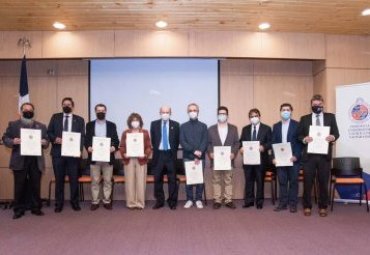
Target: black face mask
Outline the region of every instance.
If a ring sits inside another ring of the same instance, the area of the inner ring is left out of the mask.
[[[32,119],[34,116],[34,112],[32,111],[26,111],[22,112],[22,114],[23,118],[28,119]]]
[[[319,114],[323,111],[323,107],[321,106],[312,106],[312,110],[315,114]]]
[[[63,112],[67,114],[71,113],[72,112],[72,108],[68,106],[63,106]]]
[[[106,115],[106,113],[102,112],[98,112],[97,114],[96,112],[97,119],[102,120],[104,120]]]

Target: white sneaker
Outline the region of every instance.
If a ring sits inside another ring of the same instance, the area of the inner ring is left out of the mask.
[[[198,200],[197,202],[196,200],[196,207],[199,209],[203,209],[203,206],[202,201]]]
[[[188,209],[192,207],[193,206],[193,202],[190,200],[189,200],[185,203],[184,208],[187,209]]]

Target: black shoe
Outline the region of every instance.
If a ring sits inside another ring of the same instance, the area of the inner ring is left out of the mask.
[[[254,205],[254,203],[252,202],[248,203],[245,203],[243,206],[243,208],[247,208],[255,206]]]
[[[92,211],[94,211],[98,209],[99,208],[99,204],[91,204],[90,209]]]
[[[169,205],[170,209],[172,210],[176,210],[176,207],[178,206],[174,205]]]
[[[221,208],[221,204],[222,203],[214,202],[213,207],[213,209],[217,209]]]
[[[33,210],[30,212],[34,215],[39,216],[44,216],[44,212],[43,212],[39,209],[37,210]]]
[[[22,218],[20,217],[24,216],[24,212],[22,211],[20,212],[15,212],[12,218],[15,219]]]
[[[104,208],[108,210],[112,210],[112,203],[107,203],[103,205]]]
[[[225,207],[227,207],[231,209],[236,209],[236,206],[235,205],[232,201],[227,203],[226,202]]]
[[[54,211],[56,212],[54,213],[61,213],[63,209],[63,207],[56,207]]]
[[[72,204],[72,209],[75,211],[80,211],[81,209],[82,208],[78,205],[80,204]]]
[[[257,204],[256,207],[258,210],[262,209],[263,207],[263,205],[261,204]]]
[[[163,207],[164,207],[164,203],[156,202],[156,204],[151,208],[155,210],[155,209],[159,209]]]
[[[293,213],[297,213],[297,206],[293,205],[295,206],[290,206],[290,212]]]
[[[279,212],[285,210],[287,210],[287,206],[280,205],[275,208],[274,209],[275,212]]]

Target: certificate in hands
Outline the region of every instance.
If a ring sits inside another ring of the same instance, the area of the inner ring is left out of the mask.
[[[231,157],[230,159],[231,153],[231,146],[214,146],[214,152],[213,150],[214,159],[213,164],[214,162],[214,170],[230,170],[232,169],[231,164]]]
[[[93,149],[92,154],[92,161],[103,162],[110,162],[110,154],[111,142],[111,138],[103,137],[93,137],[92,148]]]
[[[203,169],[202,160],[200,160],[198,164],[195,164],[195,161],[185,161],[185,165],[186,183],[187,185],[200,184],[201,184],[204,182],[203,177]]]
[[[143,133],[127,133],[126,140],[126,156],[129,157],[144,157],[144,137]]]
[[[61,156],[72,157],[80,157],[81,155],[80,147],[81,145],[81,133],[77,132],[67,132],[63,131],[62,135]]]
[[[326,141],[326,137],[330,134],[330,127],[328,126],[312,126],[311,124],[309,131],[309,136],[313,138],[313,141],[309,143],[308,144],[307,152],[309,153],[316,154],[328,154],[329,141]]]
[[[37,129],[29,129],[21,128],[20,133],[21,144],[20,145],[20,155],[23,156],[40,156],[42,155],[41,136],[41,130]]]
[[[259,147],[260,147],[260,142],[258,141],[243,141],[242,146],[243,144],[243,164],[248,165],[259,165],[261,164]]]
[[[272,145],[275,157],[276,165],[277,167],[292,166],[293,166],[293,162],[291,161],[292,155],[291,143],[289,142],[287,143],[282,143],[274,144]]]

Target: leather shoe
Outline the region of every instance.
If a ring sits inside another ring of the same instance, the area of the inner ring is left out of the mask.
[[[254,203],[252,202],[248,203],[245,203],[243,206],[243,208],[247,208],[255,206],[254,205]]]
[[[80,204],[72,204],[72,209],[75,211],[80,211],[81,209],[82,208],[78,205]]]
[[[164,203],[156,202],[156,204],[151,208],[155,210],[155,209],[159,209],[163,207],[164,207]]]
[[[103,206],[104,208],[108,210],[112,210],[112,203],[105,203]]]
[[[227,207],[231,209],[236,209],[236,206],[235,205],[232,201],[227,203],[226,202],[225,207]]]
[[[217,209],[221,208],[221,204],[222,203],[214,202],[213,207],[213,209]]]
[[[44,212],[43,212],[39,209],[37,210],[33,210],[30,212],[34,215],[39,216],[44,216]]]
[[[176,210],[176,205],[169,205],[170,209],[172,210]]]
[[[257,204],[256,207],[258,210],[262,209],[263,207],[263,205],[261,204]]]
[[[328,215],[327,210],[328,209],[321,208],[323,209],[319,209],[319,216],[322,217],[326,217]]]
[[[290,206],[290,212],[292,213],[296,213],[297,211],[297,206]]]
[[[311,208],[304,208],[304,216],[311,216]]]
[[[56,212],[54,213],[61,213],[63,209],[63,207],[56,207],[54,211]]]
[[[15,219],[22,218],[20,217],[24,216],[24,212],[15,212],[12,218]]]
[[[90,209],[92,211],[94,211],[98,209],[99,208],[99,204],[91,204]]]
[[[274,209],[275,212],[279,212],[285,210],[287,210],[287,206],[284,206],[280,205],[275,208]]]

